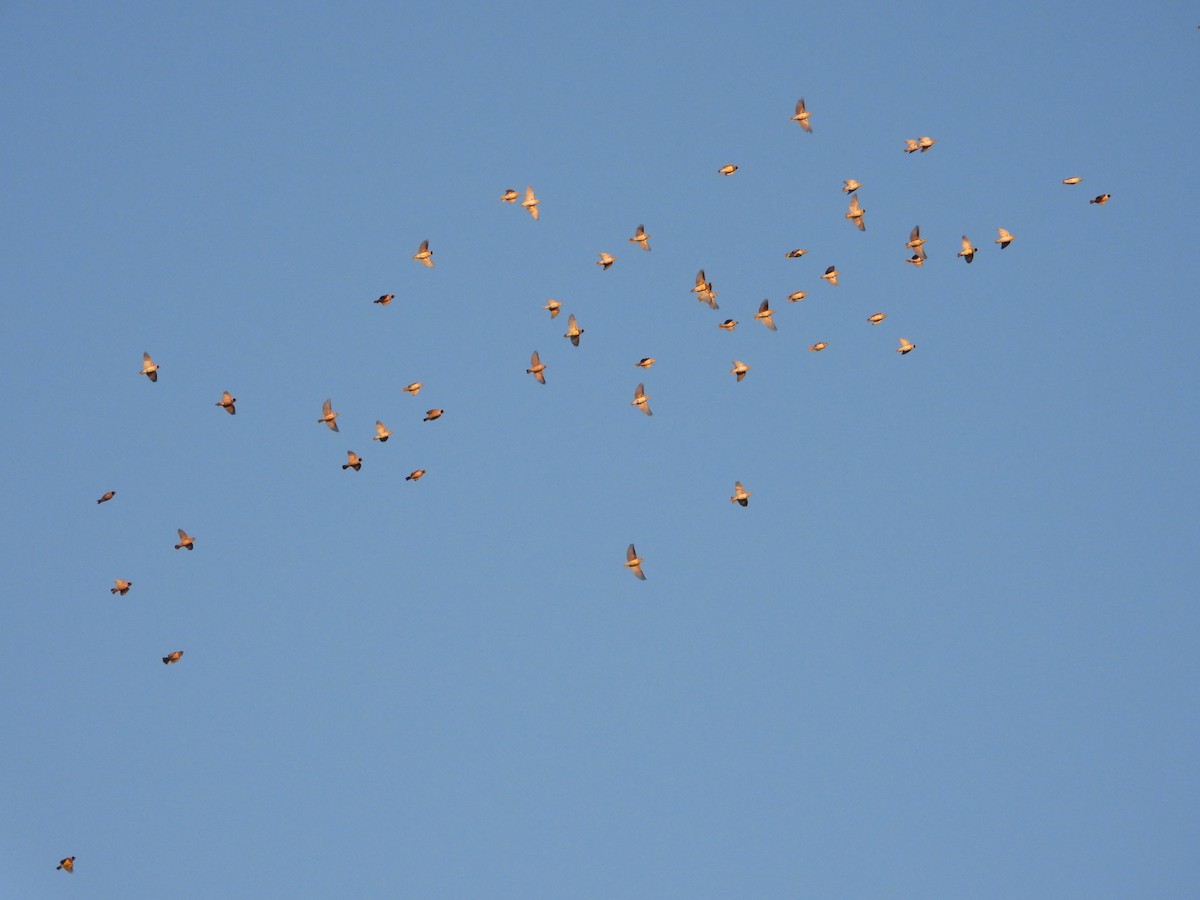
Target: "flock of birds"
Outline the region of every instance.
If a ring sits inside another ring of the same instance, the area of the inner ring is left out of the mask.
[[[860,231],[866,231],[866,211],[857,194],[863,183],[853,179],[843,180],[843,192],[849,195],[849,205],[844,217]],[[532,187],[527,187],[523,196],[511,188],[502,192],[502,202],[521,205],[536,222],[540,217],[540,203]],[[718,310],[717,292],[702,268],[697,273],[691,291],[698,301]],[[911,254],[906,261],[918,268],[926,262],[925,240],[914,225],[904,246]],[[632,543],[627,547],[624,565],[637,579],[646,580],[642,565],[644,561]],[[631,405],[647,416],[653,416],[644,382],[636,385]],[[771,331],[777,331],[769,299],[762,300],[753,318]],[[338,414],[333,408],[331,399],[325,399],[318,422],[339,433]],[[546,366],[535,349],[526,370],[539,384],[546,384]],[[805,132],[812,134],[811,115],[801,97],[791,117]],[[932,137],[905,140],[904,153],[927,152],[938,142]],[[568,314],[565,338],[577,347],[584,332],[574,314]],[[422,241],[412,258],[429,269],[435,266],[429,240]],[[141,373],[151,382],[158,382],[159,366],[148,353],[143,353]],[[970,264],[979,251],[967,235],[962,235],[958,256]],[[629,242],[649,253],[651,237],[640,223]],[[746,508],[752,494],[737,480],[730,501]],[[225,390],[215,405],[235,416],[237,398]],[[175,549],[194,550],[195,538],[179,528]],[[1016,239],[1012,232],[1000,226],[994,243],[1004,250]],[[109,592],[125,597],[135,582],[117,578]],[[362,457],[350,449],[342,469],[362,470]],[[386,442],[392,434],[382,421],[376,420],[373,441]],[[730,371],[740,383],[752,367],[736,359]],[[838,285],[839,271],[831,264],[820,277],[830,285]],[[178,664],[185,652],[177,648],[161,658],[164,665]],[[608,252],[600,252],[596,264],[607,271],[617,259]],[[901,336],[896,352],[904,356],[916,349],[915,343]],[[543,307],[553,320],[560,314],[562,304],[550,298]],[[74,871],[75,855],[60,860],[57,869],[70,873]],[[427,410],[423,422],[436,421],[446,413],[441,407]],[[740,166],[731,163],[722,166],[716,171],[727,178],[737,172]],[[417,380],[404,387],[403,391],[415,397],[425,385]],[[866,319],[875,327],[887,319],[887,313],[875,312]],[[789,302],[803,302],[808,292],[799,289],[786,297]],[[731,332],[740,324],[732,318],[717,323],[719,328]],[[395,294],[385,294],[372,301],[386,308],[395,298]],[[1105,205],[1112,197],[1105,192],[1089,200],[1089,204]],[[657,360],[646,356],[633,365],[649,370]],[[97,501],[98,505],[114,500],[117,491],[109,489]],[[407,481],[418,481],[427,471],[418,468],[405,477]],[[786,252],[788,258],[801,258],[809,251],[798,248]],[[820,353],[829,343],[820,340],[807,349]],[[1079,177],[1064,178],[1063,185],[1075,186],[1083,180]]]

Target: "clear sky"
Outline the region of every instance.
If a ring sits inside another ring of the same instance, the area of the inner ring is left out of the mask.
[[[1200,845],[1195,286],[1200,31],[1194,4],[603,4],[44,3],[8,3],[0,13],[5,418],[3,547],[7,587],[0,633],[0,771],[4,772],[0,897],[271,897],[554,898],[1195,897]],[[847,223],[843,179],[858,179],[867,232]],[[529,184],[541,200],[540,222],[499,196]],[[689,292],[701,267],[719,292],[716,312]],[[906,265],[908,231],[919,223],[930,261]],[[337,435],[315,422],[327,396],[340,415]],[[622,567],[631,541],[644,559],[645,583]],[[802,95],[812,115],[812,135],[788,120]],[[776,308],[774,334],[752,319],[763,297]],[[547,366],[545,387],[524,372],[535,349]],[[577,349],[562,337],[570,312],[586,331]],[[935,137],[930,153],[903,154],[904,138]],[[138,374],[144,350],[162,367],[157,384]],[[972,265],[955,258],[963,233],[980,249]],[[728,502],[737,479],[753,494],[747,509]],[[640,222],[651,236],[649,254],[627,242]],[[236,417],[213,406],[226,388],[238,398]],[[629,405],[644,380],[653,418]],[[178,527],[196,537],[195,551],[173,550]],[[436,269],[410,259],[429,238]],[[376,418],[395,434],[372,443]]]

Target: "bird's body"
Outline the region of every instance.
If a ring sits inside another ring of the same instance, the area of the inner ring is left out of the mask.
[[[347,451],[347,463],[342,465],[342,469],[345,470],[352,467],[355,471],[361,471],[362,459],[354,451]]]
[[[643,225],[638,224],[634,237],[630,238],[629,242],[636,244],[646,251],[651,250],[648,241],[650,236],[645,231]]]
[[[811,352],[819,352],[825,349],[828,345],[828,343],[824,341],[818,341],[809,347],[808,350]]]
[[[655,358],[647,358],[643,358],[633,365],[646,369],[650,368],[656,361]]]
[[[789,121],[796,121],[806,133],[812,133],[812,128],[810,122],[810,114],[807,110],[803,96],[797,101],[794,113]]]
[[[731,502],[739,504],[743,507],[747,507],[749,499],[752,496],[751,492],[747,492],[740,481],[735,481],[734,494],[730,499]]]
[[[580,336],[584,333],[584,329],[580,328],[574,315],[570,313],[568,321],[568,327],[567,331],[564,335],[565,338],[569,339],[574,346],[578,347],[580,342]]]
[[[627,568],[639,579],[645,581],[646,577],[641,567],[641,565],[644,560],[637,555],[634,545],[630,544],[627,550],[626,561],[623,565]]]
[[[729,331],[733,331],[737,327],[738,323],[736,320],[728,319],[718,323],[718,328]]]
[[[143,355],[143,366],[139,373],[146,375],[151,382],[156,382],[158,379],[158,372],[159,366],[155,364],[149,354],[144,352]]]
[[[316,420],[318,424],[323,423],[332,430],[336,432],[339,430],[336,420],[339,414],[331,409],[331,399],[327,399],[323,404],[323,412],[322,417]]]
[[[729,371],[736,376],[736,381],[740,383],[744,378],[750,369],[750,366],[738,360],[733,360],[733,368]]]
[[[754,317],[769,329],[773,331],[777,329],[772,317],[773,313],[769,306],[769,299],[764,299],[760,304],[759,309]]]
[[[405,478],[406,481],[416,481],[426,474],[426,469],[416,469]]]
[[[108,501],[112,499],[115,495],[115,491],[110,490],[97,500],[97,504],[103,503]]]
[[[922,248],[904,261],[908,262],[916,267],[922,267],[926,259],[926,256]]]
[[[806,249],[798,248],[787,252],[786,258],[801,258],[809,252]]]
[[[861,231],[865,231],[865,226],[864,215],[866,210],[862,208],[856,194],[852,194],[848,210],[845,214],[845,218],[850,221]]]
[[[535,349],[531,356],[531,367],[526,370],[527,374],[533,374],[536,380],[541,384],[545,384],[544,371],[546,367],[540,360],[539,353]]]
[[[1102,205],[1106,204],[1111,199],[1111,195],[1107,193],[1099,195],[1089,201],[1089,204]]]
[[[432,252],[429,248],[429,240],[423,240],[416,254],[414,254],[413,259],[419,262],[423,265],[430,268],[434,267],[434,263],[432,257]]]
[[[561,308],[561,304],[559,301],[552,299],[548,299],[546,303],[542,308],[549,311],[551,320],[552,319],[556,318],[559,313]]]
[[[964,258],[968,264],[972,262],[975,254],[978,252],[976,247],[973,246],[969,238],[964,234],[961,239],[962,248],[957,256]]]
[[[830,265],[821,277],[832,285],[838,285],[838,278],[840,274],[835,268],[837,267]]]
[[[727,164],[718,169],[718,173],[728,177],[738,170],[739,166],[732,164]]]
[[[644,384],[640,384],[636,387],[634,400],[631,403],[647,416],[652,416],[653,414],[648,404],[648,397],[644,391]]]
[[[1001,249],[1005,248],[1014,240],[1014,236],[1004,228],[998,228],[998,238],[993,242],[1000,245]]]
[[[501,201],[508,203],[515,203],[519,196],[518,192],[514,189],[509,188],[501,196]]]
[[[527,186],[524,198],[521,203],[521,206],[526,209],[534,220],[537,221],[540,215],[539,208],[539,202],[535,195],[532,186]]]
[[[1076,185],[1082,182],[1082,178],[1078,176],[1066,178],[1061,182],[1065,185]]]
[[[384,424],[382,421],[377,420],[376,425],[376,435],[371,439],[374,441],[378,441],[382,443],[386,442],[392,433]]]
[[[788,302],[801,302],[808,296],[808,292],[800,290],[789,294],[787,298]]]
[[[604,270],[609,269],[615,261],[616,258],[606,252],[599,253],[599,258],[596,263],[598,265]]]
[[[878,325],[887,318],[886,313],[878,312],[868,317],[867,321],[873,325]]]
[[[172,664],[178,662],[184,654],[185,651],[177,650],[170,653],[161,659],[164,664]]]
[[[177,529],[179,539],[179,543],[175,545],[175,549],[186,549],[190,551],[194,549],[194,538],[190,536],[182,529]]]
[[[428,410],[423,420],[427,422],[435,420],[444,415],[444,409],[437,408]]]
[[[917,140],[907,139],[906,138],[904,152],[910,154],[917,151],[919,148],[919,144]]]
[[[909,239],[904,246],[915,251],[919,250],[926,242],[920,235],[919,225],[913,227]]]
[[[847,194],[852,193],[861,187],[861,182],[854,179],[850,179],[843,182],[844,186],[842,192]]]
[[[116,579],[114,582],[115,586],[109,590],[111,594],[119,594],[123,596],[127,594],[133,583],[123,579]]]
[[[899,338],[899,346],[896,351],[902,355],[903,355],[908,353],[915,349],[916,345],[904,338]]]
[[[403,391],[415,396],[419,393],[422,387],[424,386],[422,382],[414,382],[407,385],[403,390]]]
[[[74,862],[76,858],[74,855],[61,860],[56,870],[62,870],[71,873],[73,872]]]
[[[918,139],[918,145],[921,153],[927,152],[937,141],[928,136],[923,136]]]
[[[384,294],[374,301],[372,302],[384,306],[389,304],[395,298],[395,294]]]
[[[237,398],[233,397],[229,391],[224,391],[220,400],[214,405],[222,408],[231,415],[236,414],[235,402]]]
[[[717,293],[713,288],[712,284],[706,280],[705,271],[702,269],[698,271],[695,282],[695,286],[691,290],[691,292],[697,294],[697,301],[706,303],[714,310],[719,308],[716,302]]]

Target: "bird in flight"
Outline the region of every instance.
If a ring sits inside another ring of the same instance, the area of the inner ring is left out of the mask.
[[[715,299],[718,295],[710,282],[706,281],[705,273],[702,269],[698,271],[695,281],[695,285],[691,290],[692,293],[697,293],[697,301],[706,303],[714,310],[719,308]]]
[[[596,264],[602,267],[603,271],[609,269],[615,261],[616,258],[606,252],[599,253],[599,258]]]
[[[432,252],[429,248],[429,240],[424,240],[420,245],[416,254],[414,254],[413,259],[419,262],[423,265],[430,268],[434,268],[434,263],[432,259]]]
[[[384,306],[389,304],[395,298],[395,294],[384,294],[374,301],[372,302]]]
[[[578,347],[580,342],[580,336],[584,333],[584,329],[580,328],[574,315],[570,313],[568,321],[568,327],[567,331],[563,336],[569,339],[574,346]]]
[[[110,490],[97,500],[97,504],[103,503],[108,501],[112,499],[115,495],[115,491]]]
[[[915,225],[910,233],[909,240],[905,243],[906,248],[912,249],[915,252],[919,251],[926,242],[920,235],[919,225]]]
[[[636,365],[634,366],[648,369],[656,362],[655,358],[643,358],[633,365]]]
[[[501,196],[501,201],[508,203],[515,203],[519,196],[517,191],[510,188],[505,191]]]
[[[643,560],[637,554],[634,545],[630,544],[627,550],[625,566],[639,579],[645,581],[646,577],[641,567]]]
[[[636,387],[634,400],[631,403],[647,416],[652,416],[653,414],[648,404],[648,398],[644,391],[644,384],[640,384]]]
[[[769,329],[773,331],[777,329],[772,317],[773,313],[769,306],[769,299],[764,299],[760,304],[759,309],[754,318],[759,321]]]
[[[629,239],[629,242],[636,244],[646,251],[651,249],[648,242],[650,236],[645,231],[643,225],[639,224],[636,229],[635,236]]]
[[[110,589],[110,594],[119,594],[123,596],[127,594],[133,583],[129,581],[121,579],[117,579],[114,581],[115,587]]]
[[[972,262],[974,256],[978,251],[972,244],[969,238],[963,234],[961,241],[962,245],[962,249],[957,255],[965,259],[968,264]]]
[[[796,104],[794,113],[789,121],[796,121],[804,131],[808,133],[812,133],[812,128],[810,122],[810,113],[807,111],[804,98],[800,98]]]
[[[402,391],[409,393],[414,396],[418,394],[423,386],[423,382],[413,382],[406,386]]]
[[[799,302],[804,300],[808,294],[806,291],[799,290],[789,294],[787,298],[788,302]]]
[[[905,338],[899,338],[899,346],[896,351],[902,355],[909,353],[917,347],[917,346]]]
[[[542,308],[549,311],[551,320],[552,319],[556,318],[559,313],[561,308],[561,304],[559,301],[552,299],[548,299],[546,303]]]
[[[432,421],[437,419],[444,415],[444,409],[435,409],[437,408],[428,410],[423,420],[424,421]]]
[[[534,350],[531,356],[531,368],[526,370],[527,374],[533,374],[536,380],[541,384],[545,384],[544,371],[546,367],[540,360],[538,352]]]
[[[416,469],[405,478],[406,481],[416,481],[426,474],[426,469]]]
[[[76,858],[75,856],[71,856],[60,861],[56,870],[62,870],[71,873],[73,872],[74,862]]]
[[[845,215],[846,219],[851,221],[861,231],[865,231],[865,226],[864,215],[866,210],[862,208],[856,194],[852,194],[850,200],[849,208]]]
[[[177,663],[185,652],[181,650],[177,650],[170,653],[161,659],[164,664],[170,664]]]
[[[230,415],[234,415],[236,412],[235,406],[236,400],[228,391],[224,391],[220,400],[214,404],[226,410]]]
[[[194,538],[190,536],[182,529],[177,529],[179,539],[179,543],[174,546],[176,550],[183,548],[190,551],[194,549]]]
[[[526,209],[536,222],[539,218],[539,202],[535,195],[531,186],[527,186],[524,198],[521,203],[521,206]]]
[[[720,323],[719,322],[717,327],[728,331],[732,331],[737,327],[738,323],[736,320],[728,319]]]
[[[734,487],[734,494],[730,499],[731,502],[739,504],[743,507],[747,507],[749,499],[752,495],[751,492],[747,492],[740,481],[736,481]]]
[[[143,355],[143,366],[139,373],[147,376],[152,383],[158,381],[158,372],[159,366],[155,364],[149,354],[144,352]]]
[[[877,325],[887,318],[886,313],[878,312],[868,317],[867,321],[873,325]]]
[[[906,139],[904,152],[910,154],[917,151],[920,147],[918,140]]]
[[[1111,195],[1107,193],[1104,193],[1089,201],[1089,204],[1104,205],[1111,199]]]
[[[732,164],[727,164],[718,169],[718,173],[728,177],[738,170],[739,166]]]
[[[1002,250],[1005,248],[1013,241],[1014,237],[1010,232],[1003,228],[998,228],[998,238],[993,242],[999,244]]]
[[[354,451],[347,451],[347,463],[342,465],[342,469],[345,470],[352,467],[355,471],[361,471],[362,460]]]
[[[790,259],[795,258],[801,258],[809,252],[805,249],[798,248],[787,252],[786,257]]]
[[[842,192],[847,194],[852,193],[861,187],[861,183],[854,179],[844,180],[844,185]]]
[[[1065,185],[1076,185],[1082,182],[1082,178],[1077,176],[1065,179],[1061,182]]]
[[[729,371],[736,376],[736,381],[740,383],[744,378],[750,369],[750,366],[740,361],[734,359],[733,364],[733,368]]]
[[[923,153],[929,150],[937,141],[928,136],[921,136],[918,141],[919,151]]]
[[[371,440],[382,442],[380,443],[386,442],[393,432],[389,431],[382,421],[377,420],[376,425],[376,434]]]
[[[317,423],[324,423],[332,430],[336,432],[339,431],[336,421],[339,414],[333,411],[331,407],[331,399],[327,399],[323,404],[323,416],[317,420]]]
[[[828,343],[824,341],[819,341],[813,344],[807,349],[811,352],[819,352],[825,349],[828,345]]]
[[[832,285],[838,285],[838,278],[840,274],[835,268],[837,267],[830,265],[821,277]]]

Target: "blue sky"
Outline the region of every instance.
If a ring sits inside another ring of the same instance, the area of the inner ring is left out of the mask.
[[[228,4],[12,4],[2,12],[4,237],[7,514],[2,519],[9,588],[0,637],[0,768],[7,774],[0,893],[12,897],[748,897],[1186,897],[1197,883],[1197,657],[1194,291],[1197,25],[1191,4],[1074,7],[1016,2],[994,7],[758,4],[449,6]],[[847,178],[860,180],[867,232],[844,221]],[[498,197],[529,183],[542,201],[540,222]],[[701,267],[720,293],[716,313],[688,293]],[[923,269],[903,263],[912,225],[929,241]],[[645,559],[643,584],[621,566],[630,541]],[[787,120],[801,95],[813,115],[811,136]],[[315,423],[326,396],[340,414],[338,435]],[[929,134],[939,141],[928,154],[903,154],[903,140]],[[764,296],[776,307],[776,334],[752,320]],[[156,385],[137,374],[145,350],[163,367]],[[547,365],[545,387],[524,373],[534,349]],[[570,312],[586,330],[578,349],[562,338]],[[981,249],[970,267],[955,257],[964,233]],[[427,238],[438,266],[428,271],[410,258]],[[736,479],[754,494],[746,510],[728,502]],[[650,254],[626,242],[640,222],[652,237]],[[239,399],[234,418],[212,406],[227,388]],[[179,527],[196,537],[194,553],[172,550]],[[655,416],[629,406],[643,380]],[[386,446],[370,441],[377,418],[395,432]],[[740,385],[728,371],[734,358],[753,366]],[[363,456],[362,472],[342,471],[348,449]],[[123,599],[107,592],[116,577],[135,582]],[[999,225],[1017,236],[1004,252],[993,243]]]

